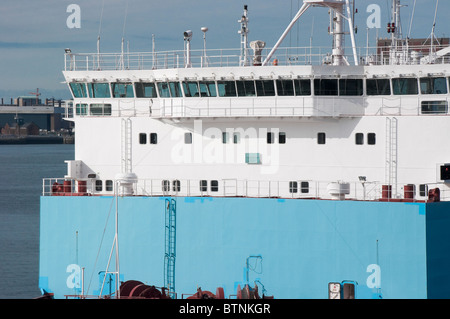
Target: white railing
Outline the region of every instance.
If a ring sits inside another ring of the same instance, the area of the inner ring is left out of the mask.
[[[178,68],[184,68],[187,63],[185,50],[172,51],[131,53],[127,52],[121,53],[65,53],[65,71],[102,70],[148,70]],[[431,59],[434,64],[450,63],[450,59],[446,54],[440,57],[439,52],[448,46],[434,46],[430,56],[430,46],[422,46],[406,46],[392,54],[389,47],[380,47],[358,48],[359,64],[364,65],[415,64],[425,63]],[[330,47],[294,47],[292,48],[278,48],[271,63],[276,59],[278,65],[316,65],[331,64],[332,60]],[[239,66],[241,59],[241,49],[215,49],[206,51],[206,56],[204,50],[191,50],[191,67],[220,67]],[[269,53],[271,48],[265,48],[260,55],[262,62]],[[353,61],[353,56],[346,55],[344,60]],[[250,58],[247,65],[254,65]],[[352,52],[352,48],[347,48],[345,52]],[[253,56],[250,49],[248,56]]]
[[[129,196],[169,196],[192,197],[230,197],[263,198],[308,199],[341,199],[375,201],[379,200],[388,201],[406,200],[411,201],[428,201],[428,190],[439,188],[440,194],[440,200],[450,200],[450,191],[444,184],[434,183],[427,184],[423,195],[420,192],[417,184],[412,191],[409,184],[397,186],[397,194],[386,193],[385,186],[378,182],[351,182],[347,183],[322,181],[279,181],[224,179],[215,181],[207,180],[186,180],[138,179],[130,188]],[[115,195],[115,189],[116,181],[110,181],[108,190],[103,183],[100,191],[95,179],[85,180],[78,180],[59,178],[44,178],[42,196],[78,196]]]

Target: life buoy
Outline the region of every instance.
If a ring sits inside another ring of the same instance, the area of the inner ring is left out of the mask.
[[[273,65],[276,66],[278,65],[278,60],[276,59],[273,60]]]

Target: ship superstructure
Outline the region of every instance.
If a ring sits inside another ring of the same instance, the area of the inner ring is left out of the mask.
[[[392,44],[387,48],[377,48],[365,56],[359,56],[355,41],[352,8],[348,0],[320,1],[306,0],[273,48],[267,48],[263,40],[248,42],[248,6],[240,20],[241,48],[235,51],[211,50],[191,51],[192,31],[184,32],[185,50],[168,52],[101,54],[76,54],[66,49],[64,77],[74,97],[66,112],[67,119],[75,123],[76,134],[75,159],[67,161],[69,173],[61,179],[44,179],[41,213],[56,218],[65,204],[64,215],[76,225],[66,228],[67,237],[76,230],[77,250],[80,228],[101,231],[100,220],[106,216],[94,213],[115,206],[125,225],[120,227],[127,251],[121,255],[121,277],[114,282],[131,280],[153,281],[174,293],[198,280],[198,285],[228,285],[226,296],[235,291],[237,286],[256,283],[279,298],[328,297],[320,291],[331,293],[326,284],[351,278],[358,278],[362,297],[428,297],[441,294],[441,285],[431,286],[433,275],[442,273],[427,247],[434,239],[437,256],[440,231],[429,232],[433,218],[449,209],[450,153],[446,137],[450,135],[448,47],[433,46],[425,56],[423,48],[410,47],[401,37],[399,18],[400,0],[393,1]],[[333,46],[330,52],[281,47],[283,39],[305,11],[316,5],[330,9],[330,32],[333,37]],[[395,242],[405,255],[398,264],[385,266],[386,286],[380,286],[380,259],[365,263],[364,251],[371,251],[371,258],[384,249],[386,259],[398,258],[401,252],[389,249]],[[46,232],[63,220],[43,217],[41,242],[47,261],[52,255]],[[198,262],[224,271],[197,272]],[[308,275],[312,276],[306,290],[297,292],[298,287]],[[350,35],[350,56],[344,49],[344,35]],[[416,265],[400,276],[399,269],[412,262]],[[156,238],[134,238],[147,232],[161,235]],[[416,274],[416,282],[408,285],[403,277]],[[246,259],[246,278],[237,278]],[[80,280],[74,280],[71,288],[80,293]],[[349,259],[355,258],[361,264],[346,267]],[[412,226],[397,233],[391,227]],[[84,263],[90,263],[94,255],[86,253]],[[211,245],[199,238],[211,235]],[[41,276],[49,270],[41,261]],[[271,266],[261,271],[262,259]],[[107,273],[104,269],[101,296]],[[130,253],[137,246],[138,254]]]

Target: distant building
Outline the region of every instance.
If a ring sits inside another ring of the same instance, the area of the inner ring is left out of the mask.
[[[15,102],[14,104],[18,106],[33,106],[42,105],[41,100],[42,99],[37,98],[34,96],[20,96],[13,101]]]
[[[22,125],[17,125],[17,123],[13,123],[13,124],[6,123],[4,127],[1,130],[1,134],[4,135],[26,136],[35,135],[39,135],[39,132],[40,128],[36,124],[32,122],[29,122]]]

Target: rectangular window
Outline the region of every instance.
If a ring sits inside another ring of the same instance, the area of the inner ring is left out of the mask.
[[[133,98],[134,96],[133,87],[132,83],[113,83],[111,84],[113,96],[115,98]]]
[[[236,92],[236,85],[234,81],[218,81],[217,85],[218,87],[218,92],[220,97],[234,97],[237,95]]]
[[[185,133],[185,139],[184,137],[185,143],[186,144],[192,144],[192,133],[188,132],[190,133]]]
[[[290,181],[289,184],[289,192],[292,193],[297,193],[298,191],[298,183],[295,181]]]
[[[96,180],[95,183],[95,190],[98,191],[102,191],[102,180]]]
[[[168,180],[163,180],[162,183],[162,190],[163,192],[167,192],[170,191],[170,181]]]
[[[236,82],[237,88],[238,96],[254,96],[256,95],[255,90],[255,86],[254,81],[238,81]]]
[[[76,115],[87,115],[87,104],[76,104]]]
[[[147,134],[145,133],[140,133],[139,136],[139,143],[142,144],[146,144],[147,142]]]
[[[422,184],[420,185],[419,186],[419,195],[423,197],[428,195],[428,185],[426,184]]]
[[[442,77],[439,77],[435,78],[420,78],[420,84],[421,94],[447,94],[447,82],[446,78]]]
[[[422,101],[421,104],[421,113],[424,114],[447,114],[448,112],[448,102],[446,101]]]
[[[284,132],[279,132],[279,144],[285,144],[286,142],[286,133]]]
[[[207,184],[208,184],[207,180],[200,180],[200,191],[203,192],[207,192]]]
[[[301,193],[309,193],[309,182],[306,181],[302,181],[300,187],[301,185]]]
[[[298,96],[310,96],[311,94],[311,81],[309,80],[304,80],[296,79],[295,81],[294,79],[295,95]]]
[[[375,145],[376,143],[376,134],[374,133],[368,133],[367,137],[367,141],[368,145]]]
[[[150,144],[157,144],[157,133],[150,133]]]
[[[355,136],[355,144],[358,145],[363,145],[364,143],[364,134],[362,133],[356,133]]]
[[[205,97],[215,97],[217,96],[215,82],[213,81],[207,81],[205,82],[199,82],[200,92],[200,96]]]
[[[248,164],[261,164],[260,155],[259,153],[246,153],[245,156],[245,162]]]
[[[86,98],[87,96],[86,84],[85,83],[81,83],[73,82],[69,84],[74,98]]]
[[[198,82],[194,82],[190,81],[191,82],[183,82],[183,86],[184,92],[186,97],[198,97],[200,96]]]
[[[314,82],[314,94],[318,96],[337,96],[338,94],[338,83],[337,79],[315,79]]]
[[[414,95],[418,94],[418,88],[417,79],[415,78],[393,78],[392,81],[393,87],[393,91],[394,95]]]
[[[272,132],[267,132],[267,143],[269,144],[273,144],[275,139],[274,137],[274,133]]]
[[[240,143],[240,133],[234,133],[233,136],[233,143],[236,144]]]
[[[169,82],[170,94],[171,92],[171,97],[182,97],[181,87],[179,82]]]
[[[159,96],[162,98],[169,98],[171,97],[168,83],[166,82],[158,82],[157,85],[159,93]]]
[[[154,83],[145,83],[141,82],[143,83],[135,83],[135,87],[136,95],[137,98],[156,98],[157,96],[156,88]]]
[[[339,95],[344,96],[362,96],[363,94],[363,80],[361,79],[340,79],[339,82]]]
[[[277,92],[278,96],[294,96],[294,88],[293,81],[291,80],[276,80]]]
[[[181,188],[181,184],[179,180],[174,180],[172,183],[173,187],[173,191],[176,192],[180,192]]]
[[[218,192],[219,187],[218,186],[218,181],[216,180],[211,180],[211,191],[214,192]]]
[[[323,132],[319,132],[317,136],[317,140],[318,144],[325,144],[326,142],[326,134]]]
[[[257,80],[255,81],[257,93],[258,96],[275,96],[275,89],[273,80]]]
[[[227,132],[222,132],[222,142],[223,144],[227,144],[229,141],[229,133]]]
[[[111,104],[90,104],[90,115],[99,116],[110,116],[111,114]]]
[[[89,83],[88,86],[89,94],[91,98],[110,98],[110,90],[109,83]]]
[[[106,179],[105,184],[106,191],[113,191],[113,181],[111,180],[107,180]]]
[[[390,80],[388,79],[367,79],[366,82],[366,91],[367,95],[391,95]]]

